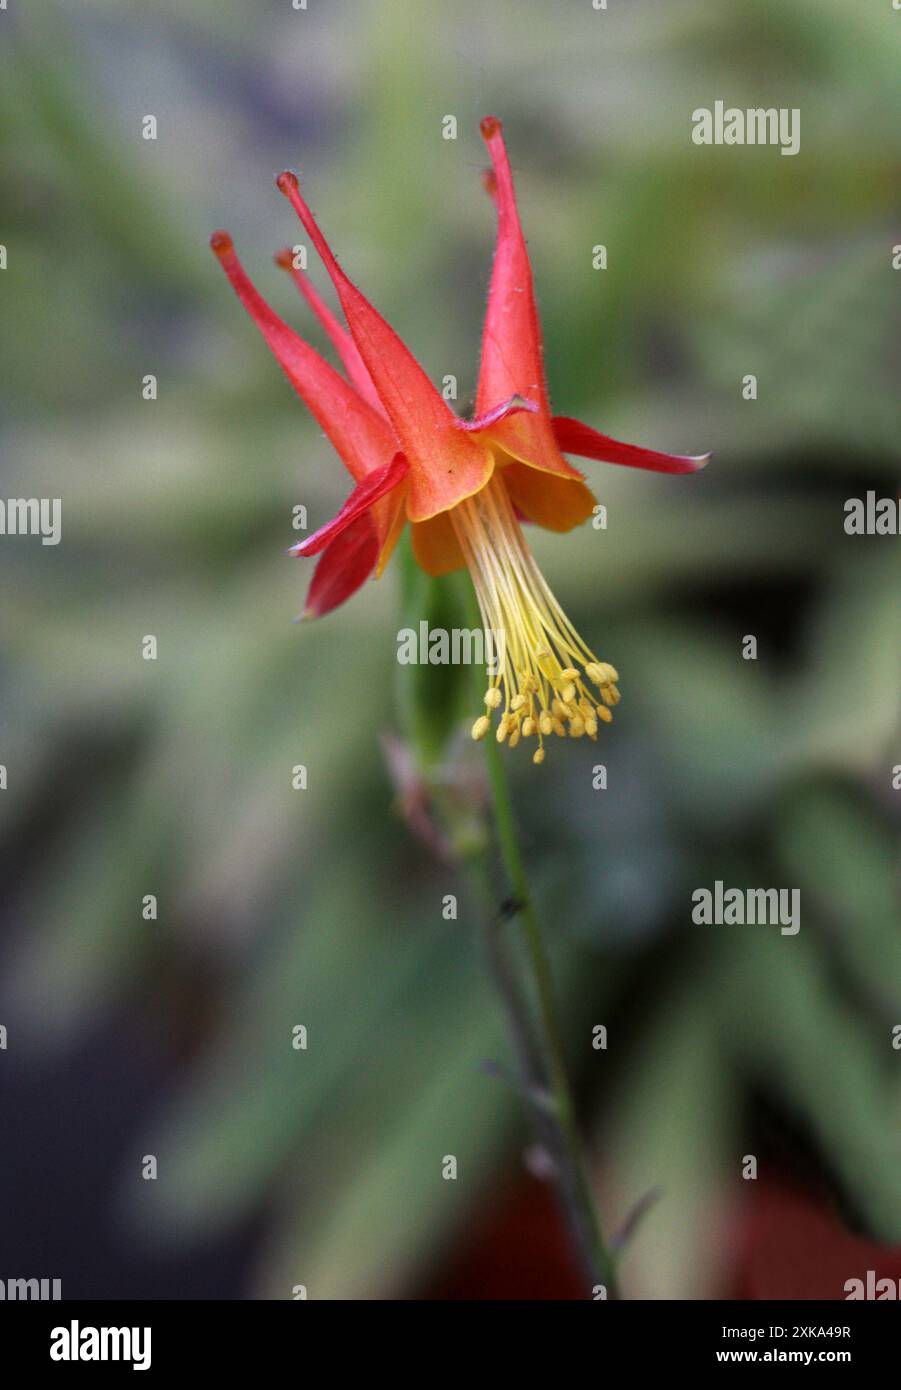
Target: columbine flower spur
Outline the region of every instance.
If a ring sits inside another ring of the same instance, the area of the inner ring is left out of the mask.
[[[497,741],[535,740],[533,761],[541,764],[548,735],[596,738],[599,719],[608,723],[619,698],[617,670],[593,656],[557,603],[529,551],[520,522],[523,518],[556,532],[572,530],[592,513],[595,499],[565,454],[670,473],[692,473],[710,458],[669,455],[618,442],[571,418],[551,416],[530,266],[500,121],[488,116],[480,125],[493,164],[484,181],[497,207],[498,237],[487,306],[474,419],[457,419],[398,336],[344,274],[310,212],[293,173],[282,173],[276,182],[301,219],[334,284],[350,332],[342,326],[285,250],[275,260],[290,272],[331,341],[347,375],[343,377],[271,310],[247,277],[226,232],[216,232],[210,242],[231,283],[288,378],[311,411],[357,484],[333,520],[291,550],[296,556],[320,555],[307,597],[306,615],[321,616],[347,600],[371,574],[380,576],[407,520],[417,562],[434,577],[468,567],[486,631],[502,635],[500,661],[471,734],[484,738],[497,711]]]

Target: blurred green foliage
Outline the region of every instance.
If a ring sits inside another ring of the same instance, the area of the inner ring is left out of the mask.
[[[590,466],[610,529],[532,538],[543,569],[582,633],[624,676],[621,715],[598,747],[556,747],[541,773],[512,757],[523,838],[557,958],[569,1043],[612,1220],[654,1185],[664,1193],[638,1232],[624,1271],[629,1291],[661,1297],[709,1295],[729,1273],[728,1212],[741,1201],[740,1158],[758,1142],[750,1100],[761,1093],[801,1136],[850,1216],[881,1237],[901,1241],[901,1140],[893,1025],[901,1021],[896,764],[901,762],[901,577],[897,541],[843,535],[843,499],[898,488],[898,273],[891,268],[901,136],[897,14],[847,0],[543,5],[534,1],[235,6],[83,0],[77,13],[47,2],[0,15],[5,338],[3,448],[8,494],[63,497],[63,544],[5,541],[1,742],[10,777],[2,808],[20,926],[8,954],[3,1002],[35,1049],[63,1048],[120,1000],[139,997],[192,1040],[174,1093],[145,1140],[161,1162],[157,1184],[123,1182],[118,1201],[136,1239],[187,1243],[267,1205],[270,1234],[253,1287],[267,1297],[408,1295],[518,1161],[526,1136],[519,1098],[479,1063],[507,1052],[469,911],[443,922],[441,896],[460,889],[452,869],[426,851],[398,813],[379,738],[393,728],[445,787],[472,775],[445,726],[466,711],[466,694],[431,671],[398,674],[396,629],[459,602],[459,591],[417,578],[405,559],[322,624],[292,628],[309,572],[284,556],[295,502],[324,519],[348,490],[341,469],[240,312],[204,243],[227,224],[263,292],[319,345],[320,339],[269,254],[298,235],[271,175],[295,164],[342,259],[438,380],[450,371],[471,396],[494,222],[479,185],[481,114],[504,116],[534,263],[555,409],[652,446],[716,453],[705,475],[684,481]],[[693,146],[690,112],[725,95],[733,104],[801,107],[801,154]],[[714,881],[802,889],[802,933],[690,925],[690,892]],[[609,1052],[591,1051],[595,1021],[611,1024]],[[461,1180],[440,1181],[442,1154],[458,1155]],[[609,791],[592,791],[593,758],[607,762]],[[759,636],[759,660],[741,660],[743,634]],[[144,894],[159,896],[159,921],[141,920]],[[158,375],[159,400],[141,400],[142,376]],[[159,660],[141,660],[143,634],[158,636]],[[291,789],[294,764],[308,764],[308,790]],[[156,143],[140,138],[146,112],[160,121]],[[759,399],[741,399],[744,374],[758,375]],[[308,1026],[308,1051],[291,1049],[294,1024]],[[440,138],[444,114],[457,115],[459,139]],[[608,246],[608,270],[591,268],[596,243]]]

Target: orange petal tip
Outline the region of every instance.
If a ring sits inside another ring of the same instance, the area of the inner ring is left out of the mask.
[[[488,141],[502,132],[502,123],[499,118],[492,116],[486,116],[480,122],[480,130],[484,139]]]
[[[299,181],[297,175],[291,171],[284,171],[277,176],[276,183],[279,189],[282,193],[287,195],[291,192],[296,192],[299,188]]]

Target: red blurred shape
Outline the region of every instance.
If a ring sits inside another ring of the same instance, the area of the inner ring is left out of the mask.
[[[569,1239],[554,1198],[546,1185],[528,1176],[486,1204],[469,1236],[435,1281],[420,1297],[431,1300],[461,1301],[472,1300],[566,1300],[587,1298],[584,1283],[570,1251]]]
[[[866,1281],[867,1271],[874,1270],[876,1278],[901,1279],[901,1247],[884,1245],[848,1232],[830,1207],[786,1181],[753,1186],[756,1190],[750,1201],[742,1243],[743,1247],[731,1296],[744,1300],[787,1300],[846,1299],[845,1283],[852,1278]]]

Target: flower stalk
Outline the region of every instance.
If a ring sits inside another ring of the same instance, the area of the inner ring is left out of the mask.
[[[497,848],[511,892],[498,907],[484,860],[478,890],[482,905],[484,941],[491,975],[501,1003],[522,1076],[523,1089],[532,1104],[538,1132],[553,1160],[558,1196],[577,1254],[592,1289],[603,1284],[608,1300],[620,1297],[615,1258],[605,1239],[582,1146],[557,1009],[551,964],[520,848],[502,750],[495,738],[483,742]],[[523,989],[505,932],[514,918],[521,922],[524,951],[535,1004]]]
[[[551,967],[519,847],[512,812],[507,779],[496,741],[487,739],[485,746],[497,838],[505,869],[513,889],[512,909],[520,919],[525,950],[537,1002],[537,1025],[546,1105],[542,1105],[543,1128],[550,1130],[552,1156],[557,1166],[559,1193],[570,1230],[593,1286],[603,1285],[608,1299],[619,1297],[615,1261],[606,1243],[582,1149],[558,1018]],[[522,1001],[513,1000],[508,990],[502,1001],[508,1006],[510,1027],[519,1035],[524,1031],[526,1021],[517,1015]],[[530,1092],[534,1094],[534,1083],[530,1081]]]

